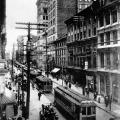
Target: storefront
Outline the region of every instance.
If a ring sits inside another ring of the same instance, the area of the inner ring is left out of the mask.
[[[115,102],[120,103],[120,94],[119,96],[120,88],[120,83],[119,79],[120,81],[120,76],[116,74],[112,74],[111,76],[112,80],[112,94],[113,102]]]

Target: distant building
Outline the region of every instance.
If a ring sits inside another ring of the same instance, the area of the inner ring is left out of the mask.
[[[78,4],[77,2],[77,9],[78,7],[77,12],[79,12],[84,9],[91,5],[93,0],[77,0]]]
[[[6,39],[6,0],[0,0],[0,59],[5,59],[5,53]]]
[[[45,32],[47,31],[47,27],[48,26],[44,27],[41,25],[37,27],[39,28],[38,29],[40,28],[42,30],[38,30],[37,35],[38,36],[37,45],[37,49],[36,47],[37,53],[36,52],[37,56],[37,59],[38,67],[44,69],[45,69],[46,61],[46,54],[48,54],[44,51],[46,51],[47,37],[46,35],[45,37]],[[37,23],[44,24],[48,25],[48,5],[50,0],[37,0],[36,4],[37,6]]]

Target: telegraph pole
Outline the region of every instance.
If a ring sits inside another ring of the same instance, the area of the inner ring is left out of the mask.
[[[29,119],[29,107],[30,105],[29,106],[30,102],[30,59],[31,53],[30,55],[31,52],[30,47],[31,47],[30,43],[31,45],[31,41],[30,38],[31,40],[30,31],[31,29],[34,30],[41,30],[46,29],[44,28],[48,26],[46,24],[42,24],[32,23],[28,22],[30,23],[15,23],[18,24],[23,25],[27,25],[27,28],[21,27],[15,27],[18,29],[27,29],[28,30],[28,34],[27,49],[27,93],[26,106],[26,110],[27,114],[26,115],[26,119]],[[44,27],[42,28],[31,28],[31,24],[32,25],[38,25],[36,26],[40,25]]]

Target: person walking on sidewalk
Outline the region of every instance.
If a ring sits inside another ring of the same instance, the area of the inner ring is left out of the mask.
[[[108,103],[109,101],[108,96],[105,96],[105,103],[106,107],[108,107]]]
[[[41,94],[42,94],[40,90],[38,93],[38,98],[40,101]]]

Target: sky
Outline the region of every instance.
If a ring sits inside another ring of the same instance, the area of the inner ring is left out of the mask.
[[[13,43],[16,43],[17,39],[18,36],[21,35],[27,35],[27,30],[17,29],[15,28],[18,27],[28,27],[25,25],[17,25],[16,22],[29,22],[36,23],[37,21],[37,12],[36,1],[38,0],[6,0],[6,34],[7,40],[6,51],[8,52],[12,51]],[[31,33],[35,34],[37,32],[33,31],[35,32],[32,31]]]

